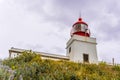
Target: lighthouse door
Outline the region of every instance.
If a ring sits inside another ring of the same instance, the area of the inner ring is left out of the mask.
[[[89,63],[89,55],[87,54],[83,54],[83,60],[85,63]]]

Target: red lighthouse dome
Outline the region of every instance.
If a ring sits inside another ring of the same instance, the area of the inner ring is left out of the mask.
[[[73,24],[71,32],[71,38],[74,34],[75,35],[83,36],[90,37],[90,30],[88,28],[88,24],[86,22],[82,21],[82,18],[79,18],[77,22]]]

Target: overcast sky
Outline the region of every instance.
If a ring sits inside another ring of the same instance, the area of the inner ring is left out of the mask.
[[[36,51],[52,53],[64,55],[66,55],[66,51],[65,46],[66,48],[66,43],[70,38],[70,31],[72,26],[77,20],[79,16],[80,11],[81,11],[83,20],[87,23],[88,23],[90,29],[93,37],[97,38],[97,43],[98,43],[97,47],[97,51],[99,60],[110,62],[112,61],[112,58],[115,58],[115,62],[120,63],[120,0],[0,0],[0,58],[7,58],[8,56],[8,50],[12,47],[26,49],[30,49]]]

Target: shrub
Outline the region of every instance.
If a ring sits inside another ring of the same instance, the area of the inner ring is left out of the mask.
[[[23,78],[23,80],[110,80],[114,79],[115,80],[119,80],[120,78],[120,66],[110,66],[105,64],[107,63],[100,63],[99,65],[93,64],[87,64],[77,63],[66,61],[55,61],[47,59],[43,60],[41,58],[39,54],[36,54],[30,51],[24,51],[20,56],[13,59],[8,59],[3,61],[3,64],[6,65],[10,66],[12,69],[16,71],[15,78],[14,80],[18,80],[21,74]]]

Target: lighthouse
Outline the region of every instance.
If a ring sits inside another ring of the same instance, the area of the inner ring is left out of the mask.
[[[79,18],[78,21],[73,24],[70,34],[71,37],[67,43],[66,50],[67,48],[67,52],[66,54],[69,58],[70,61],[82,63],[90,63],[97,64],[98,62],[97,52],[96,47],[97,43],[96,42],[96,38],[91,37],[90,31],[87,23],[82,20],[82,18]]]

